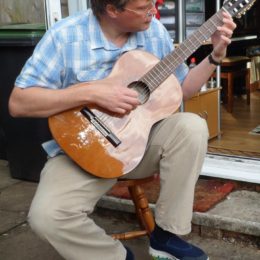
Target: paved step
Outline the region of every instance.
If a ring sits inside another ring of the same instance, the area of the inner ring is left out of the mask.
[[[192,221],[193,225],[193,229],[197,231],[201,235],[207,237],[214,237],[222,239],[236,240],[243,243],[248,243],[260,248],[260,193],[255,191],[241,190],[230,193],[224,200],[208,211],[204,213],[194,211]],[[105,195],[98,203],[98,207],[126,212],[134,213],[135,209],[132,201],[130,200],[113,197]],[[153,212],[155,208],[155,204],[149,204]]]

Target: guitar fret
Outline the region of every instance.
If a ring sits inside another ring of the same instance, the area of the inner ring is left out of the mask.
[[[167,76],[169,75],[165,73],[163,76],[163,72],[165,72],[165,68],[163,67],[161,63],[158,64],[160,65],[155,65],[153,69],[148,72],[141,80],[141,81],[145,83],[149,89],[151,91],[155,90],[161,83],[162,82],[162,78],[166,79],[166,75]]]
[[[214,27],[215,26],[216,27],[222,25],[222,14],[223,13],[219,12],[217,13],[212,17],[213,19],[208,20],[208,23],[212,23]],[[211,29],[210,27],[209,29]]]
[[[167,77],[168,73],[167,71],[167,67],[165,66],[161,66],[164,64],[159,63],[157,67],[156,66],[156,70],[158,70],[158,73],[161,73],[163,78]]]
[[[159,84],[160,84],[160,77],[157,75],[161,73],[161,71],[159,70],[155,71],[157,70],[152,70],[150,74],[151,74],[152,78],[152,81],[149,82],[152,83],[152,87],[151,85],[152,88],[154,84],[154,88],[155,87]]]
[[[222,24],[222,19],[223,17],[221,12],[219,12],[215,14],[214,17],[216,17],[216,21],[218,24],[218,25]]]
[[[197,34],[194,34],[194,38],[198,41],[196,42],[200,42],[201,39],[200,38],[201,35],[199,34],[199,30]]]
[[[185,53],[187,53],[191,50],[185,45],[181,45],[178,49],[183,52],[184,56],[187,54]]]
[[[184,55],[186,54],[183,49],[184,48],[179,48],[179,51],[182,52],[183,56]]]
[[[147,73],[146,77],[142,80],[147,86],[150,90],[151,91],[152,91],[159,85],[160,85],[161,82],[160,75],[162,71],[158,70],[154,67],[149,73]]]
[[[166,71],[165,66],[161,66],[164,65],[160,63],[159,62],[158,67],[161,67],[159,68],[158,69],[160,69],[161,72],[161,69],[163,73],[164,72]],[[157,70],[157,66],[156,68]]]
[[[187,41],[191,47],[190,49],[193,53],[195,51],[196,47],[196,45],[194,45],[192,40],[191,39],[190,37]],[[192,48],[192,49],[191,50],[191,48]]]

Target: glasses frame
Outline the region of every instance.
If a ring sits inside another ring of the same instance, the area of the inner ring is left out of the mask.
[[[157,10],[156,9],[156,13],[155,11],[154,8],[155,10],[155,5],[156,1],[154,0],[152,0],[151,3],[151,7],[149,7],[144,11],[139,10],[141,11],[139,11],[128,8],[123,7],[125,8],[123,9],[134,13],[135,13],[139,15],[141,14],[142,11],[144,15],[145,14],[144,18],[148,18],[154,16],[156,14]]]

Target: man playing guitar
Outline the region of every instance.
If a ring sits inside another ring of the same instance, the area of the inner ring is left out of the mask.
[[[91,9],[85,12],[64,19],[58,22],[47,32],[39,43],[17,79],[9,103],[10,114],[15,117],[49,117],[79,106],[96,106],[118,117],[124,117],[137,109],[141,104],[137,91],[108,80],[101,80],[109,76],[115,64],[123,54],[138,49],[152,54],[160,60],[173,51],[173,44],[166,30],[158,20],[154,18],[156,11],[154,0],[91,0]],[[199,248],[184,241],[178,236],[190,233],[195,183],[200,173],[207,148],[208,134],[206,121],[195,114],[179,112],[155,123],[151,130],[143,158],[137,166],[123,177],[130,178],[142,178],[159,172],[161,187],[159,199],[156,204],[155,227],[150,240],[150,254],[156,259],[208,259],[207,255]],[[53,140],[43,145],[48,154],[49,158],[42,171],[39,185],[31,206],[28,219],[33,230],[41,237],[49,242],[65,259],[84,260],[88,259],[127,260],[134,259],[133,253],[119,242],[109,236],[89,218],[97,202],[116,182],[117,178],[99,178],[79,167]],[[181,86],[181,91],[177,91],[178,100],[186,100],[196,93],[207,80],[225,56],[235,25],[230,15],[222,11],[222,25],[217,27],[211,38],[213,47],[213,52],[190,71],[185,63],[180,63],[174,72],[176,84]],[[131,74],[135,66],[130,66],[125,75]],[[160,98],[160,106],[164,107],[164,99]]]

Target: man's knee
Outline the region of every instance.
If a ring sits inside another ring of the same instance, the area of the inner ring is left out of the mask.
[[[28,222],[33,231],[42,238],[45,239],[49,236],[56,233],[57,225],[54,215],[55,210],[51,207],[51,205],[45,207],[44,205],[33,205],[32,203],[28,216]]]
[[[196,114],[192,113],[180,113],[178,122],[178,126],[182,132],[184,134],[187,136],[192,136],[190,137],[198,138],[201,136],[205,138],[206,140],[208,137],[208,128],[206,120],[202,118]]]

